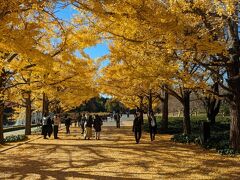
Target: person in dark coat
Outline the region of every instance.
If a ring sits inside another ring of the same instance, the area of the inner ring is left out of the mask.
[[[100,138],[101,127],[103,123],[102,119],[97,115],[96,114],[93,124],[93,126],[95,130],[96,139],[99,140]]]
[[[53,122],[50,116],[48,116],[47,119],[47,126],[48,132],[47,133],[49,137],[50,138],[53,131],[53,125],[52,127],[53,123]]]
[[[82,130],[82,133],[80,134],[84,134],[85,128],[84,126],[86,121],[87,121],[87,118],[85,114],[84,113],[81,119],[80,125]]]
[[[81,127],[82,115],[83,114],[79,113],[78,120],[78,127]]]
[[[66,114],[65,119],[66,133],[66,134],[70,134],[70,130],[71,120],[70,116],[67,116]]]
[[[148,120],[150,133],[150,137],[151,141],[155,140],[155,135],[157,132],[157,124],[156,119],[153,112],[152,111],[149,113]]]
[[[136,143],[138,144],[140,141],[141,136],[142,132],[142,122],[140,117],[140,113],[138,111],[134,116],[133,127],[132,131],[134,132]]]
[[[42,134],[45,140],[46,138],[47,140],[48,129],[47,120],[48,116],[47,118],[46,114],[44,114],[42,120]]]
[[[116,122],[116,127],[119,128],[120,128],[120,117],[121,119],[119,112],[118,112],[114,115],[114,119]]]
[[[92,130],[93,120],[92,115],[89,115],[89,118],[88,116],[87,120],[84,125],[85,126],[84,135],[84,139],[88,139],[86,138],[90,139],[92,136]]]

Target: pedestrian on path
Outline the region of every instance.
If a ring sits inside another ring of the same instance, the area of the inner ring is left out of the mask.
[[[58,139],[58,135],[59,125],[61,124],[61,120],[59,115],[57,113],[54,117],[53,122],[54,120],[54,139]]]
[[[73,115],[73,119],[75,126],[76,128],[77,126],[77,120],[78,122],[77,118],[77,114],[75,112]]]
[[[78,127],[81,127],[82,115],[80,112],[79,115],[77,119],[78,121]]]
[[[135,138],[137,145],[140,141],[142,132],[142,122],[140,117],[140,113],[138,111],[135,115],[134,113],[134,118],[132,131],[134,132]]]
[[[84,139],[90,139],[92,136],[92,130],[93,120],[92,115],[89,115],[88,119],[87,120],[84,125],[85,126],[84,135]]]
[[[70,116],[67,116],[66,114],[65,119],[66,133],[66,134],[70,134],[70,130],[71,120]]]
[[[47,133],[49,137],[50,138],[52,134],[53,130],[53,126],[51,125],[53,125],[53,121],[50,116],[47,116]]]
[[[48,129],[47,120],[48,116],[47,118],[46,114],[44,114],[42,120],[42,134],[45,140],[46,138],[47,140]]]
[[[98,116],[100,115],[96,115],[93,123],[93,126],[95,130],[95,138],[98,140],[100,140],[100,137],[101,127],[103,123],[102,119]]]
[[[85,124],[87,120],[87,115],[83,114],[82,118],[81,119],[80,126],[81,124],[82,133],[80,134],[84,134],[85,128]]]
[[[150,133],[150,137],[151,141],[154,141],[155,139],[155,135],[157,132],[157,126],[156,119],[154,115],[153,111],[151,111],[148,116],[148,120]]]
[[[116,121],[116,127],[119,128],[120,128],[120,115],[118,111],[114,116],[114,120]]]

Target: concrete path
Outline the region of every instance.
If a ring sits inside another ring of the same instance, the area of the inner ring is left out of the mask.
[[[10,132],[6,132],[4,133],[4,137],[10,136],[13,135],[24,135],[25,133],[25,129],[21,129],[21,130],[12,131]],[[34,131],[37,130],[39,127],[35,127],[30,130]]]
[[[120,126],[132,126],[133,124],[134,115],[130,115],[128,118],[127,115],[124,114],[121,118],[120,121]],[[113,119],[109,118],[108,118],[107,122],[105,122],[104,121],[103,126],[114,126],[112,127],[116,126],[116,121],[112,118]]]

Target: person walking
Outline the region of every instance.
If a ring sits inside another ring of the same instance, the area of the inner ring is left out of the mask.
[[[53,122],[50,116],[47,116],[47,133],[49,137],[50,138],[53,131],[53,125],[52,127]]]
[[[58,134],[59,126],[61,123],[60,117],[57,113],[54,117],[53,122],[54,120],[54,139],[58,139]]]
[[[77,114],[75,112],[73,115],[73,119],[75,126],[76,128],[77,126]]]
[[[150,137],[151,141],[154,141],[155,139],[155,135],[157,132],[157,126],[156,119],[153,112],[152,111],[149,113],[148,120],[150,133]]]
[[[140,117],[140,113],[138,112],[135,114],[134,115],[133,127],[132,131],[134,132],[135,138],[136,143],[139,144],[141,138],[142,132],[142,122]]]
[[[84,125],[85,125],[84,136],[85,141],[88,137],[89,140],[92,136],[92,130],[93,120],[92,115],[89,115],[88,119],[87,120]]]
[[[70,116],[67,116],[66,114],[65,119],[66,133],[66,134],[70,134],[70,130],[71,120]]]
[[[87,115],[83,114],[82,118],[81,119],[80,125],[82,130],[82,133],[80,134],[84,134],[85,128],[85,124],[87,120]]]
[[[47,122],[47,118],[46,114],[44,114],[42,120],[42,134],[45,140],[46,138],[47,140],[48,129]]]
[[[79,113],[78,120],[78,127],[81,127],[82,115],[83,114]]]
[[[114,120],[116,121],[116,127],[119,128],[120,128],[120,115],[118,111],[114,116]]]
[[[98,140],[100,140],[100,137],[101,127],[103,123],[102,119],[98,116],[100,115],[96,115],[93,123],[93,126],[95,130],[95,138]]]

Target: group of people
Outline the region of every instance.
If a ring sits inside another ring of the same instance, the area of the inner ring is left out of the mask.
[[[84,136],[84,139],[90,139],[92,136],[92,128],[94,128],[95,132],[95,137],[98,141],[100,138],[101,127],[103,124],[102,118],[98,115],[97,114],[93,117],[92,115],[83,114],[83,115],[80,114],[78,118],[78,126],[81,127],[83,136]]]
[[[98,141],[100,138],[100,133],[102,128],[101,128],[103,124],[102,118],[98,115],[79,114],[79,116],[72,119],[71,115],[66,115],[62,118],[65,123],[66,129],[66,134],[70,134],[70,127],[73,121],[77,122],[79,127],[81,128],[81,134],[83,134],[84,140],[89,139],[93,137],[92,128],[94,128],[95,132],[95,137]],[[58,132],[59,128],[61,125],[61,119],[59,114],[56,114],[52,119],[51,116],[46,116],[46,114],[44,114],[42,121],[42,134],[45,140],[48,137],[46,136],[51,137],[52,131],[54,134],[54,139],[58,139]],[[143,120],[143,116],[139,111],[134,114],[134,118],[132,130],[134,132],[135,140],[137,144],[139,143],[142,135],[143,125],[144,124]],[[148,113],[148,121],[151,141],[155,140],[155,135],[157,132],[157,126],[156,119],[153,112],[152,111]],[[114,114],[114,119],[116,122],[116,127],[120,129],[120,119],[121,117],[119,113]]]
[[[91,116],[93,115],[81,114],[77,117],[75,115],[74,119],[69,115],[65,115],[62,119],[62,121],[64,121],[66,129],[66,134],[70,134],[70,125],[71,127],[73,121],[78,122],[78,126],[81,127],[84,139],[89,139],[93,136],[92,133],[92,128],[96,129],[95,130],[95,137],[98,141],[100,138],[101,127],[103,124],[103,122],[100,116],[99,115]],[[58,139],[58,132],[59,128],[61,125],[61,119],[59,114],[56,114],[52,119],[51,116],[44,115],[42,119],[42,134],[45,140],[48,137],[46,136],[51,137],[52,132],[54,132],[54,139]]]
[[[47,136],[50,137],[51,137],[53,131],[54,133],[54,139],[58,139],[58,132],[59,128],[61,125],[61,120],[59,114],[56,114],[53,119],[49,116],[48,116],[45,114],[44,113],[42,120],[42,134],[45,140],[46,138],[47,140]]]
[[[143,118],[143,114],[142,116],[140,112],[136,112],[136,114],[134,114],[134,118],[132,131],[133,131],[135,136],[135,140],[137,144],[139,143],[142,135],[143,123],[144,123]],[[151,141],[155,140],[155,134],[157,133],[157,129],[156,116],[155,118],[154,114],[153,111],[149,112],[148,117],[148,122],[149,126],[150,136]]]

